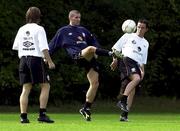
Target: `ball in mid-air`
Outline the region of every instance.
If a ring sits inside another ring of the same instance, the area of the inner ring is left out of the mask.
[[[128,19],[129,20],[125,20],[122,25],[122,31],[125,33],[131,33],[135,32],[136,28],[136,24],[134,20]]]

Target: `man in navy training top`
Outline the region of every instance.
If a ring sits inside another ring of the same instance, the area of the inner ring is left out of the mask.
[[[64,48],[67,52],[70,57],[81,67],[84,67],[87,72],[87,78],[90,84],[89,88],[86,94],[86,99],[85,104],[84,104],[82,109],[78,110],[87,121],[91,121],[91,114],[90,109],[96,95],[97,90],[99,85],[99,67],[96,61],[96,59],[98,55],[103,56],[112,56],[113,52],[104,49],[98,48],[100,47],[95,37],[85,28],[81,26],[80,25],[81,15],[79,11],[75,10],[71,10],[69,13],[69,25],[63,27],[59,29],[49,44],[50,52],[50,54],[53,54],[57,49]]]

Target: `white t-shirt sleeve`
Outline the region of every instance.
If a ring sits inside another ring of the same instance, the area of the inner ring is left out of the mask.
[[[148,54],[149,43],[147,42],[146,46],[147,45],[144,55],[143,60],[143,64],[147,64],[147,60]]]
[[[48,44],[47,40],[46,33],[43,27],[39,30],[38,35],[39,46],[41,53],[44,49],[48,49],[49,50]]]
[[[114,45],[112,48],[112,51],[114,49],[120,52],[122,51],[122,48],[123,46],[126,42],[129,34],[125,33]]]
[[[18,50],[19,48],[19,43],[20,41],[19,36],[19,32],[20,32],[19,30],[15,38],[12,49],[14,50]]]

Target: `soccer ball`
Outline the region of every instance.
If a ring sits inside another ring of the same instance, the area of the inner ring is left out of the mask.
[[[136,22],[135,24],[134,20],[128,19],[129,20],[125,20],[122,25],[122,31],[125,33],[133,33],[136,29]]]

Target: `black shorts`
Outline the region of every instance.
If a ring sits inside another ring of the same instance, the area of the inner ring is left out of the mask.
[[[139,74],[141,78],[141,75],[140,68],[137,62],[127,57],[123,57],[123,58],[118,60],[118,68],[121,74],[121,81],[126,80],[124,79],[128,79],[128,77],[132,74]]]
[[[49,81],[49,76],[46,71],[45,64],[42,58],[41,57],[27,56],[23,56],[22,58],[21,56],[19,67],[19,71],[20,83],[21,85],[27,83],[37,84],[40,83],[48,83]]]
[[[88,71],[92,68],[97,72],[99,73],[99,65],[95,58],[91,58],[93,59],[91,61],[87,61],[85,58],[81,58],[79,59],[74,59],[75,63],[80,67],[81,67],[85,68],[86,72],[90,72]]]

